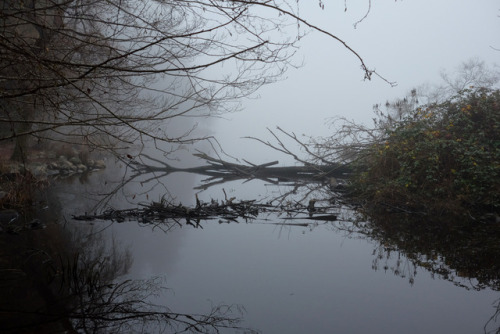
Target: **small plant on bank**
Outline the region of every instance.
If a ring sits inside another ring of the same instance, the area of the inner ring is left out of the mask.
[[[11,209],[13,208],[18,209],[31,206],[33,203],[36,193],[44,189],[48,186],[48,181],[45,179],[40,179],[36,177],[29,171],[25,171],[24,173],[9,174],[8,177],[4,176],[0,177],[0,191],[2,191],[2,195],[0,199],[0,210],[5,209]]]
[[[451,214],[455,216],[478,217],[500,211],[500,90],[476,89],[471,88],[442,103],[419,107],[409,112],[399,121],[392,124],[385,131],[385,140],[371,145],[363,152],[357,163],[359,171],[353,179],[352,190],[356,197],[372,208],[424,213],[434,215]]]

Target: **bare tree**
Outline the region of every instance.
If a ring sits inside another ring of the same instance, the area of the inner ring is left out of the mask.
[[[500,80],[500,73],[496,67],[488,65],[483,61],[473,58],[462,63],[453,71],[442,71],[441,75],[443,82],[437,85],[423,85],[412,89],[402,98],[373,105],[374,116],[370,125],[361,123],[342,116],[334,116],[327,122],[332,130],[332,135],[325,137],[318,137],[308,136],[300,139],[295,133],[284,130],[278,126],[277,131],[269,130],[275,142],[266,141],[256,138],[252,138],[275,150],[290,156],[298,162],[306,164],[317,163],[336,165],[341,164],[348,164],[363,157],[363,153],[372,145],[382,144],[387,140],[388,132],[420,109],[430,111],[438,104],[451,99],[465,89],[494,89]],[[299,153],[293,151],[291,147],[285,145],[284,139],[291,139],[296,148],[300,149]]]
[[[498,84],[500,81],[500,71],[497,66],[491,65],[477,58],[471,58],[462,62],[452,70],[441,70],[440,75],[442,82],[435,85],[421,85],[416,88],[420,101],[425,104],[436,103],[440,103],[451,98],[463,90],[472,88],[477,89],[481,88],[492,89],[498,88]]]
[[[368,68],[361,57],[342,40],[336,36],[310,23],[298,14],[298,1],[259,1],[236,0],[226,1],[153,0],[147,1],[125,0],[55,0],[23,1],[5,0],[2,5],[0,16],[0,140],[34,137],[40,140],[51,139],[116,150],[148,139],[176,144],[189,143],[201,139],[192,134],[193,127],[180,130],[168,125],[177,118],[214,115],[238,109],[238,99],[252,93],[260,87],[279,79],[289,66],[299,40],[305,34],[299,26],[317,31],[342,44],[359,60],[365,79],[370,79],[376,72]]]

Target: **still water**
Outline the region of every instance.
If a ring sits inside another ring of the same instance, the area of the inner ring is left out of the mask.
[[[84,222],[71,220],[71,215],[109,207],[120,209],[135,207],[141,203],[156,201],[165,195],[174,202],[189,206],[195,205],[195,192],[203,203],[235,196],[239,200],[259,199],[264,202],[284,194],[291,189],[258,181],[244,182],[238,181],[217,185],[203,191],[194,190],[206,177],[185,173],[176,173],[169,175],[142,175],[124,185],[120,183],[126,167],[118,162],[119,168],[92,175],[86,182],[76,179],[59,184],[51,191],[62,209],[61,218],[69,229],[80,229],[86,233],[102,234],[104,243],[114,243],[122,250],[129,250],[132,263],[125,278],[144,279],[159,276],[164,278],[167,290],[154,301],[176,312],[203,314],[209,312],[214,305],[225,304],[236,306],[243,310],[241,326],[267,333],[481,333],[498,330],[499,322],[487,322],[495,314],[500,294],[487,287],[478,291],[465,288],[431,273],[407,258],[404,252],[396,249],[379,256],[383,243],[361,233],[348,231],[350,224],[342,220],[350,215],[340,206],[339,222],[298,221],[308,226],[275,225],[285,221],[275,215],[263,216],[251,221],[229,222],[215,220],[203,222],[198,229],[187,225],[175,226],[167,231],[131,221],[121,223],[102,221]],[[474,286],[473,279],[456,277],[455,281]],[[99,200],[100,208],[94,208]]]

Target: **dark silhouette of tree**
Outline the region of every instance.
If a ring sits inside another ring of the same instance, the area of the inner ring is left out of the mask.
[[[49,139],[115,150],[148,140],[168,142],[174,144],[191,143],[202,138],[192,134],[193,128],[180,128],[171,125],[175,120],[186,117],[214,115],[239,109],[238,99],[254,92],[261,86],[278,80],[291,64],[296,46],[306,29],[315,30],[344,45],[360,62],[365,79],[370,79],[375,72],[367,67],[361,57],[342,40],[333,34],[314,25],[298,14],[299,3],[292,1],[214,1],[156,0],[146,1],[124,0],[51,0],[25,1],[5,0],[0,7],[0,140],[17,139],[19,144],[13,158],[20,158],[28,136],[34,137],[41,141]]]

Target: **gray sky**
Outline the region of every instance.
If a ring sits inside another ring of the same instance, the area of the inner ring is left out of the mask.
[[[404,96],[411,88],[426,83],[439,83],[439,71],[452,70],[462,62],[475,57],[492,65],[499,62],[500,52],[491,47],[500,48],[500,5],[498,1],[488,0],[481,1],[465,0],[457,1],[408,0],[404,1],[373,1],[370,13],[355,29],[352,25],[365,15],[369,5],[368,1],[346,1],[348,11],[344,12],[344,1],[327,2],[323,12],[316,1],[300,1],[300,14],[307,20],[335,34],[349,44],[364,60],[367,65],[391,81],[397,81],[398,87],[392,88],[385,82],[377,78],[364,82],[358,59],[340,44],[316,32],[311,33],[303,39],[295,63],[304,62],[304,66],[298,69],[290,69],[283,80],[262,88],[254,97],[243,102],[243,110],[210,122],[213,130],[226,151],[239,158],[246,158],[257,163],[277,159],[283,164],[292,161],[267,150],[255,142],[240,138],[244,136],[254,136],[266,139],[271,139],[265,128],[278,126],[298,134],[325,136],[332,132],[324,123],[329,118],[338,115],[369,123],[373,116],[372,109],[373,104]]]

